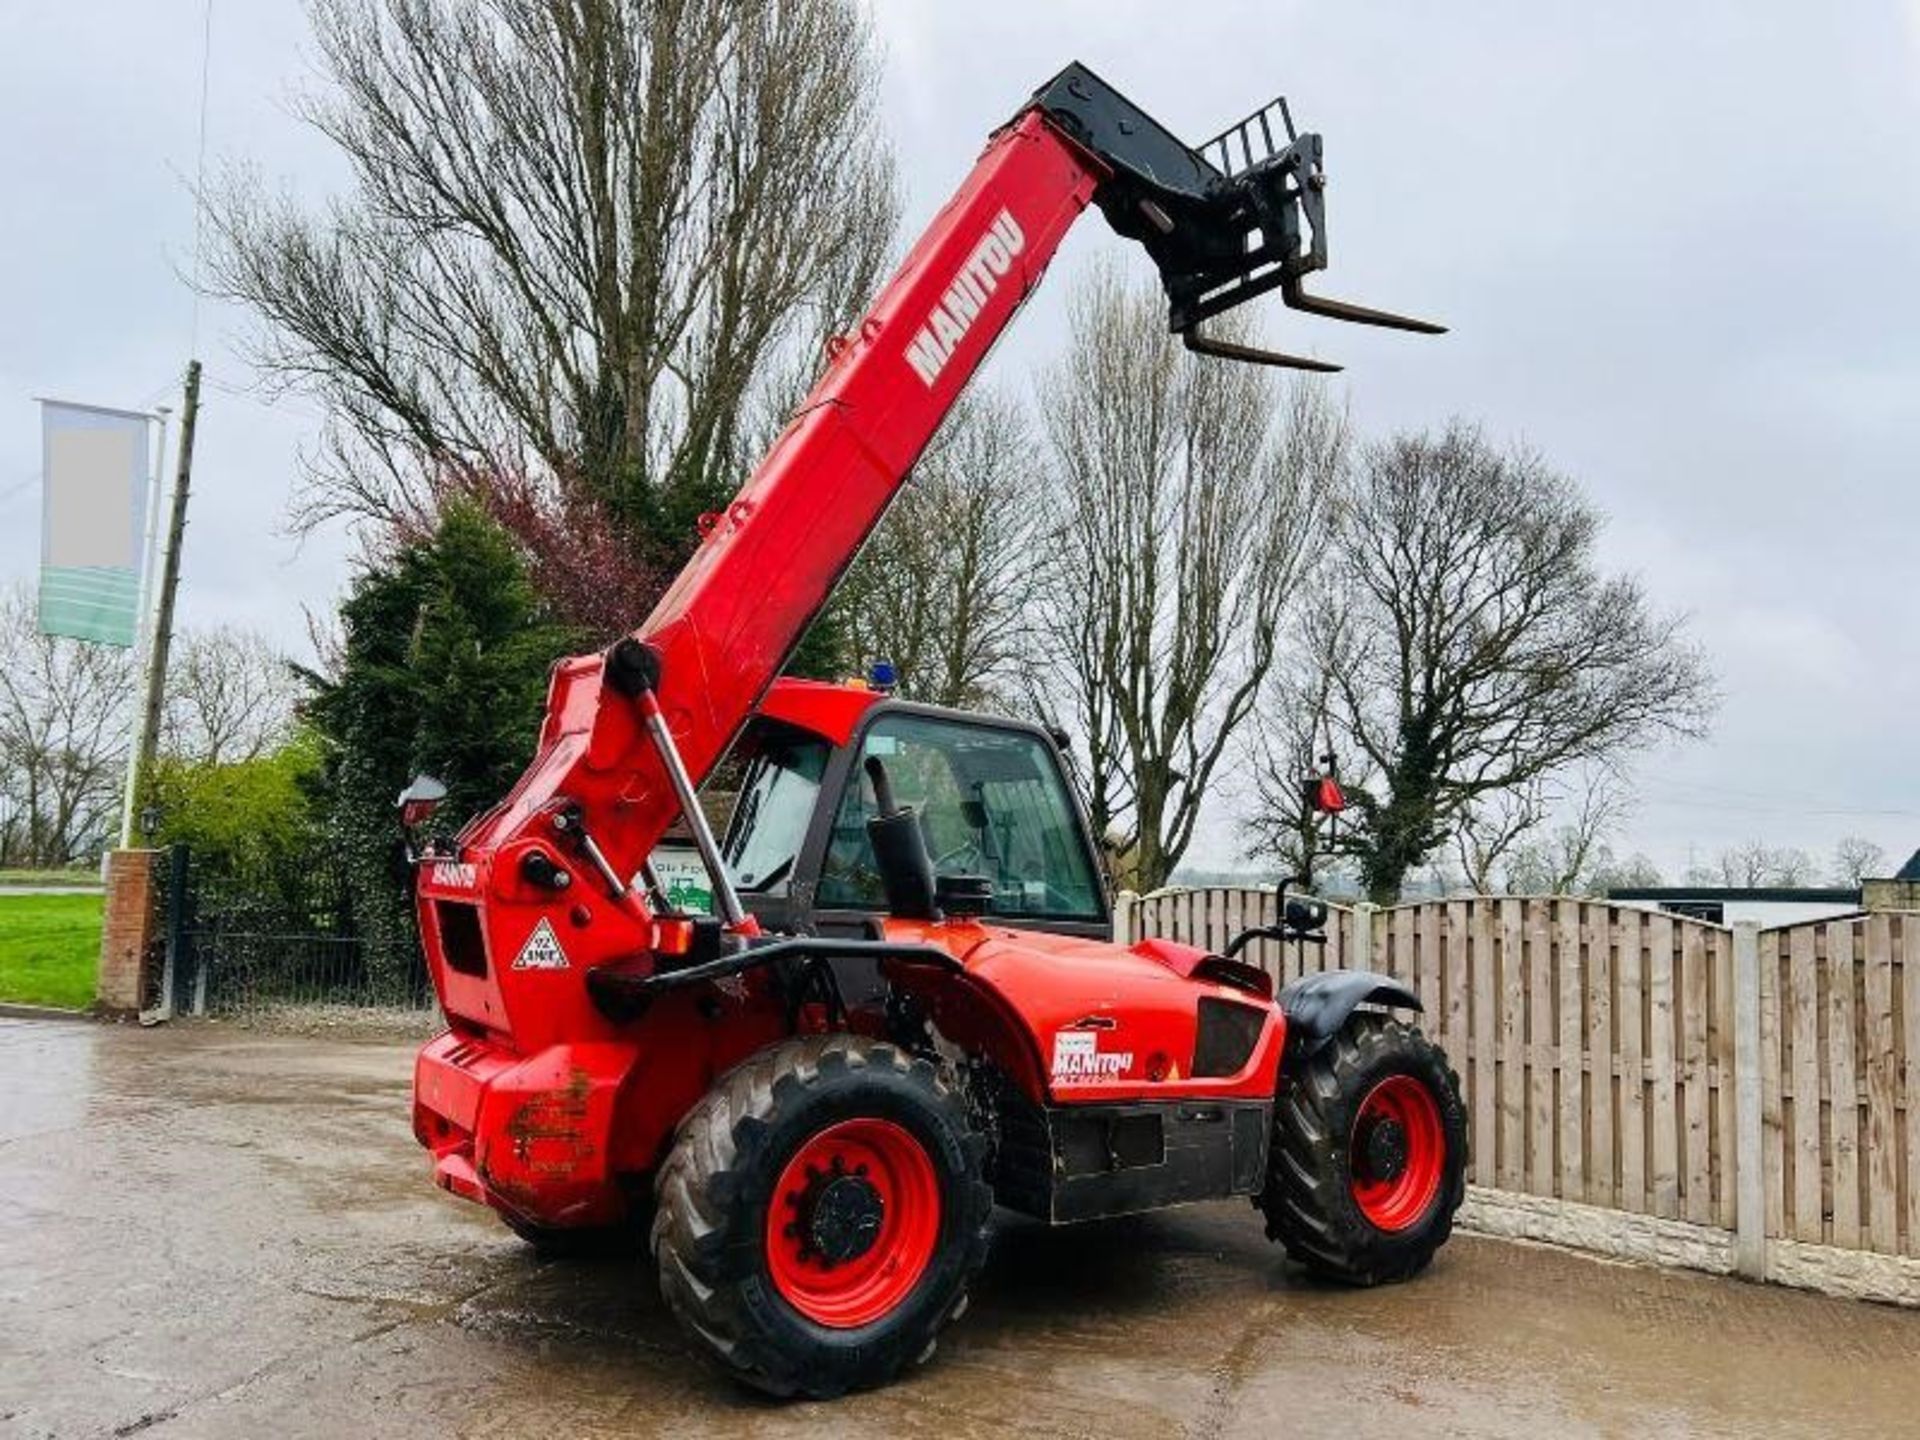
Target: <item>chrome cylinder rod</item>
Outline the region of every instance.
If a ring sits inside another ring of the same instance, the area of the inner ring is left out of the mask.
[[[747,915],[722,858],[719,845],[707,821],[694,787],[654,694],[647,690],[639,699],[645,722],[674,790],[695,845],[712,883],[716,910],[729,928],[737,928],[746,923]]]

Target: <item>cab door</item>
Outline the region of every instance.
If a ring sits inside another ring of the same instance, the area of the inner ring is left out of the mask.
[[[1111,912],[1087,826],[1050,736],[1035,726],[890,701],[874,707],[826,766],[813,825],[800,854],[791,900],[796,921],[803,915],[823,935],[863,936],[885,910],[884,895],[865,824],[878,810],[863,767],[869,755],[882,759],[898,798],[918,813],[936,874],[985,876],[993,886],[992,923],[1088,938],[1111,939]]]

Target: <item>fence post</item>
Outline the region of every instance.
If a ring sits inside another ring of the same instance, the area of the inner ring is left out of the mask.
[[[1130,944],[1136,937],[1133,933],[1140,896],[1132,890],[1123,890],[1115,897],[1113,909],[1114,942],[1124,945]]]
[[[1346,963],[1348,968],[1359,970],[1369,970],[1373,968],[1374,946],[1373,939],[1374,933],[1373,918],[1377,908],[1373,903],[1364,900],[1356,903],[1350,912],[1352,929],[1351,942]]]
[[[1752,1280],[1766,1279],[1765,1154],[1763,1144],[1762,1095],[1762,1051],[1758,922],[1742,921],[1733,925],[1733,943],[1735,1131],[1734,1170],[1736,1231],[1734,1260],[1736,1273]]]

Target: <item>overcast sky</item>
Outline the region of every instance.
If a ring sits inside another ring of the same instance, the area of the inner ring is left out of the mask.
[[[1828,854],[1839,835],[1866,834],[1899,860],[1920,843],[1920,283],[1920,0],[1855,0],[1825,8],[1781,3],[1255,3],[1166,5],[1163,0],[873,0],[886,55],[885,121],[903,161],[911,235],[962,176],[986,132],[1066,59],[1083,58],[1187,139],[1202,139],[1283,89],[1299,122],[1327,136],[1333,264],[1324,291],[1446,321],[1453,333],[1432,340],[1271,315],[1273,338],[1343,362],[1354,416],[1371,433],[1473,416],[1497,436],[1524,439],[1576,477],[1611,517],[1607,562],[1640,573],[1660,605],[1689,612],[1727,697],[1710,741],[1646,758],[1624,848],[1645,849],[1670,872],[1749,838]],[[172,403],[196,330],[190,290],[201,0],[39,5],[13,0],[0,20],[0,215],[0,581],[30,577],[37,558],[38,394],[137,408]],[[184,623],[242,622],[304,650],[304,608],[328,609],[343,584],[350,543],[338,532],[292,539],[284,516],[321,419],[311,398],[263,396],[244,359],[245,315],[201,304],[196,341],[208,375],[181,605]],[[342,178],[338,160],[288,113],[291,92],[318,83],[299,0],[215,0],[208,158],[249,160],[304,194],[323,195]],[[1059,275],[993,358],[991,374],[1015,382],[1062,341]],[[1063,275],[1119,242],[1089,218],[1061,254]],[[1218,814],[1192,861],[1223,865],[1236,851],[1230,816]]]

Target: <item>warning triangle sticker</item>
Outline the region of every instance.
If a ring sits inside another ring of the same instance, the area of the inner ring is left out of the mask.
[[[548,920],[542,917],[525,943],[511,966],[513,970],[559,970],[569,968],[569,962]]]

